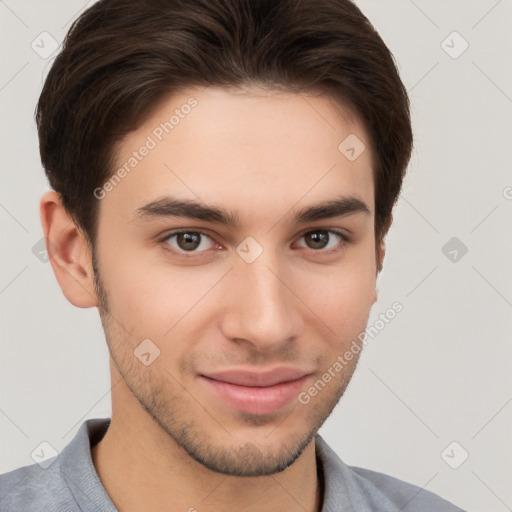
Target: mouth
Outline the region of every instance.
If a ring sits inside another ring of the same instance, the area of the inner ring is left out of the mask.
[[[277,368],[270,371],[260,372],[250,372],[242,370],[236,370],[199,375],[207,390],[233,409],[249,414],[262,415],[276,413],[295,399],[311,373],[295,368]]]

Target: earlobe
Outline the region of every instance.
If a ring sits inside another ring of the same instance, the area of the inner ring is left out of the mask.
[[[40,203],[40,213],[42,226],[47,248],[49,259],[58,282],[65,296],[73,305],[83,308],[94,307],[98,304],[95,293],[94,284],[94,277],[91,262],[91,252],[88,244],[82,232],[76,227],[63,206],[59,194],[53,190],[45,193],[42,197]]]
[[[380,273],[383,267],[383,263],[386,251],[386,245],[384,239],[380,242],[378,254],[377,269],[377,273]]]
[[[386,250],[386,246],[383,237],[382,240],[378,243],[376,251],[376,277],[380,273],[383,267],[383,263],[385,255]],[[376,303],[378,299],[378,291],[375,285],[373,300],[372,304]]]

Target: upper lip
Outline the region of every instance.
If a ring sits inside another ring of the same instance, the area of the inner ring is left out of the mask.
[[[264,371],[251,371],[240,369],[203,374],[203,376],[211,379],[241,386],[256,387],[266,387],[297,380],[309,374],[309,372],[296,368],[290,368],[280,367]]]

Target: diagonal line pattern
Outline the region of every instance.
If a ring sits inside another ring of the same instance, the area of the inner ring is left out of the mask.
[[[469,232],[472,233],[488,218],[499,206],[500,205],[496,205],[478,224]]]
[[[3,85],[0,88],[0,92],[11,82],[14,80],[29,63],[30,62],[27,62]]]
[[[180,180],[183,185],[195,195],[198,199],[200,201],[203,203],[204,203],[200,197],[181,179],[168,165],[164,163],[164,166]]]
[[[325,117],[320,114],[317,109],[315,109],[313,105],[308,101],[306,99],[303,94],[301,94],[299,93],[300,96],[316,114],[320,117],[335,131],[336,131],[336,129]]]
[[[220,482],[216,485],[215,486],[201,501],[200,503],[203,503],[213,492],[217,490],[220,485],[227,479],[227,476],[223,477]]]
[[[304,193],[288,210],[288,211],[283,214],[278,220],[267,232],[268,233],[274,229],[274,228],[301,200],[321,181],[327,176],[336,165],[337,164],[333,164],[329,170],[315,183],[311,186],[311,188]]]
[[[72,494],[76,494],[72,491],[70,483],[72,484],[74,489],[82,495],[87,501],[88,505],[93,506],[95,510],[100,510],[93,502],[89,494],[85,492],[84,493],[83,484],[80,486],[81,482],[77,483],[71,479],[69,475],[63,471],[62,466],[60,466],[60,473],[64,478],[69,489]],[[89,511],[89,506],[88,508]]]
[[[276,273],[272,271],[268,265],[267,266],[267,267],[281,282],[298,300],[300,300],[303,305],[307,307],[309,311],[315,315],[324,325],[326,327],[335,335],[338,334],[329,326],[311,309],[297,294],[289,287],[287,285]]]
[[[0,203],[0,208],[2,208],[18,225],[28,234],[29,232],[22,223],[7,210],[7,208],[1,204]]]
[[[396,393],[385,383],[383,379],[378,376],[370,367],[369,370],[387,389],[406,407],[424,426],[437,438],[440,438],[422,419],[406,402],[399,397],[397,393]]]
[[[203,405],[187,390],[185,386],[178,381],[166,368],[162,367],[165,372],[192,398],[222,429],[231,437],[233,437],[231,433],[209,412],[207,408]]]
[[[293,410],[289,412],[282,421],[271,430],[265,437],[266,438],[267,438],[281,426],[286,420],[294,411],[295,410]]]
[[[201,302],[205,296],[209,294],[211,291],[233,268],[232,266],[222,277],[218,279],[216,283],[209,288],[203,295],[187,312],[183,314],[180,318],[165,334],[165,336],[180,322],[182,321],[185,316]]]
[[[88,0],[79,11],[75,12],[74,14],[70,19],[69,17],[68,21],[60,28],[63,29],[73,20],[79,16],[93,1],[94,0]]]
[[[6,284],[2,290],[0,290],[0,295],[19,277],[28,267],[30,265],[26,265],[15,277],[11,279],[7,285]]]
[[[472,472],[475,476],[492,494],[510,511],[512,511],[512,508],[501,498],[500,498],[494,490],[486,484],[476,472],[472,470]]]
[[[502,0],[498,0],[480,19],[471,27],[472,30],[482,22],[495,8],[499,4],[500,4]]]
[[[7,492],[7,493],[2,495],[2,498],[5,499],[14,491],[16,487],[22,483],[31,473],[27,471],[28,472],[24,472],[22,477],[16,482],[16,484],[11,487]],[[1,491],[5,492],[5,488]]]
[[[426,484],[419,489],[413,496],[410,500],[405,503],[399,510],[403,510],[409,503],[415,499],[418,494],[422,491],[436,478],[439,473],[438,471],[434,476],[429,479]]]
[[[409,93],[411,93],[415,87],[421,83],[433,70],[439,63],[440,62],[436,62],[418,81],[411,87],[408,90]]]
[[[406,202],[425,222],[437,233],[439,234],[439,232],[436,228],[416,207],[404,197],[402,197],[402,200]]]
[[[408,293],[406,294],[406,298],[407,297],[413,293],[431,274],[438,268],[438,265],[436,265],[418,284]]]
[[[0,411],[15,427],[28,439],[29,439],[29,436],[13,421],[1,408]]]
[[[508,101],[512,102],[512,100],[497,84],[492,78],[488,75],[473,61],[471,61],[474,66],[494,85],[508,100]]]
[[[120,382],[124,380],[121,376],[116,383],[112,386],[110,386],[109,390],[101,396],[101,398],[91,407],[89,409],[64,435],[60,438],[63,439],[70,434],[69,433],[77,426],[77,425],[81,423],[84,419],[108,394],[112,392],[112,391]]]
[[[512,398],[511,398],[482,426],[473,436],[471,439],[472,440],[484,430],[498,415],[512,400]]]
[[[68,274],[76,283],[78,285],[82,288],[82,290],[86,292],[91,298],[96,299],[89,291],[85,289],[77,279],[64,267],[62,267]],[[108,316],[112,318],[126,333],[131,336],[132,333],[129,332],[120,321],[118,321],[116,317],[110,312],[107,312]]]
[[[485,278],[481,272],[479,272],[472,264],[471,266],[476,273],[496,292],[508,305],[512,307],[512,303],[511,303],[498,291],[496,287],[491,284],[489,280]]]
[[[435,27],[439,29],[439,27],[432,19],[432,18],[427,15],[413,0],[409,0],[411,4],[412,4],[428,19]]]
[[[270,475],[275,482],[298,504],[303,510],[307,512],[307,509],[290,493],[277,479],[274,475]]]
[[[22,18],[13,11],[11,7],[8,6],[4,0],[0,0],[0,3],[6,7],[28,30],[29,28],[29,26],[24,22]]]

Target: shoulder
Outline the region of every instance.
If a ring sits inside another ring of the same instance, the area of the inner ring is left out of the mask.
[[[48,512],[75,512],[79,510],[70,493],[67,484],[61,471],[58,457],[51,465],[45,468],[37,464],[22,467],[0,475],[0,512],[15,512],[23,510],[23,512],[34,512],[44,510]]]
[[[316,445],[319,463],[321,464],[324,475],[324,491],[325,511],[336,510],[342,503],[347,510],[358,510],[386,512],[466,512],[460,508],[437,495],[420,487],[383,473],[345,464],[320,436],[317,436]]]
[[[438,495],[425,489],[386,474],[381,473],[363,468],[352,466],[348,466],[354,482],[369,495],[372,496],[376,504],[385,499],[389,504],[389,510],[405,512],[423,512],[427,510],[430,512],[464,512],[462,509],[444,499]]]
[[[116,511],[101,483],[91,460],[91,442],[96,442],[106,431],[110,423],[110,418],[94,418],[84,421],[71,441],[54,457],[35,464],[22,467],[0,475],[0,512],[78,512],[82,510],[101,510]]]

